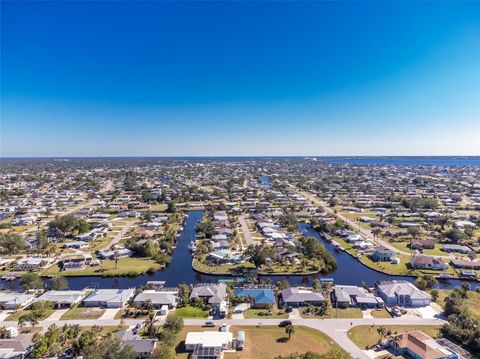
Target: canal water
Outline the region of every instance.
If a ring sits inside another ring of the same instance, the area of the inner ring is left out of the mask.
[[[93,285],[99,288],[125,288],[138,287],[151,280],[166,282],[166,286],[176,286],[182,283],[216,282],[220,279],[227,279],[232,277],[224,277],[199,274],[192,269],[192,259],[188,244],[195,239],[195,228],[197,224],[203,217],[203,211],[189,211],[184,224],[184,229],[178,239],[176,248],[173,253],[171,263],[164,270],[134,277],[67,277],[70,289],[77,290]],[[304,276],[261,276],[262,279],[269,279],[273,282],[286,279],[292,286],[301,285],[310,285],[315,278],[332,278],[336,284],[353,285],[361,285],[365,283],[371,287],[377,281],[381,280],[404,279],[413,283],[414,278],[397,276],[392,276],[375,271],[365,266],[355,258],[345,252],[336,250],[332,244],[324,240],[321,235],[308,224],[300,222],[299,229],[304,236],[316,237],[337,260],[337,270],[325,276],[316,275]],[[438,284],[440,288],[451,288],[461,285],[461,280],[452,280]],[[480,283],[476,282],[470,282],[472,289],[478,287]],[[11,285],[16,286],[16,283],[9,283]]]

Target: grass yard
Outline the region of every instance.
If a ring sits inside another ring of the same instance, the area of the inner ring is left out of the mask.
[[[149,312],[150,311],[135,309],[137,308],[125,308],[120,310],[116,313],[116,314],[114,318],[117,319],[144,319],[148,318]]]
[[[260,315],[263,313],[265,313],[269,311],[266,309],[247,309],[244,313],[244,318],[249,319],[284,319],[288,318],[288,314],[283,312],[284,311],[279,311],[277,306],[274,306],[273,310],[272,308],[272,315],[270,316]]]
[[[480,293],[473,291],[468,291],[468,297],[464,302],[467,308],[472,315],[478,320],[480,320]],[[451,290],[439,290],[439,294],[438,298],[436,302],[443,308],[445,304],[444,299],[450,294]]]
[[[192,265],[193,268],[199,271],[204,273],[219,274],[230,274],[242,268],[251,269],[256,267],[252,263],[246,262],[238,264],[232,264],[214,265],[210,266],[201,261],[196,258],[194,258]],[[202,256],[205,257],[207,256]]]
[[[380,336],[376,330],[381,326],[369,326],[363,325],[354,327],[347,332],[348,336],[359,348],[364,349],[376,345],[380,338]],[[397,325],[393,326],[383,326],[392,333],[390,335],[398,334],[409,331],[419,330],[435,338],[438,334],[441,327],[442,326],[409,325]]]
[[[329,337],[323,333],[314,329],[299,326],[295,326],[295,332],[289,341],[284,329],[276,326],[265,326],[261,327],[249,326],[243,326],[241,327],[233,326],[229,329],[236,335],[239,330],[245,331],[246,339],[246,345],[244,351],[232,352],[224,352],[224,359],[271,358],[280,355],[287,355],[295,353],[303,353],[310,351],[322,354],[334,349],[344,353],[342,349]],[[188,358],[188,353],[184,351],[184,341],[187,333],[191,331],[202,331],[210,329],[197,327],[186,327],[177,335],[176,358]]]
[[[207,318],[209,313],[209,312],[200,308],[191,306],[184,306],[186,307],[177,308],[174,312],[176,315],[182,318]]]
[[[329,307],[327,310],[325,315],[321,316],[304,314],[304,310],[305,308],[300,309],[300,314],[302,318],[318,318],[322,319],[331,318],[361,318],[363,317],[362,312],[359,308],[333,308]]]
[[[60,319],[61,320],[68,320],[91,319],[97,319],[101,317],[105,312],[105,310],[103,309],[98,308],[80,307],[70,308],[65,314],[64,313]]]
[[[391,318],[391,316],[389,312],[384,308],[377,310],[372,310],[371,313],[372,317],[377,318]]]
[[[65,276],[83,276],[87,275],[108,276],[126,276],[133,275],[131,276],[142,274],[152,269],[156,271],[160,269],[161,265],[149,258],[142,258],[126,257],[118,259],[118,264],[115,270],[115,260],[102,260],[102,267],[93,267],[89,266],[83,270],[79,270],[61,271],[58,265],[55,264],[45,270],[41,275],[48,276],[52,275]]]
[[[31,313],[33,311],[30,309],[22,309],[24,310],[19,310],[9,315],[5,320],[6,321],[17,321],[22,315]],[[54,309],[46,309],[43,311],[43,315],[39,318],[39,320],[43,320],[47,318],[54,313]]]

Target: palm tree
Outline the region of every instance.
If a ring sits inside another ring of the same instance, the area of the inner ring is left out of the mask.
[[[378,237],[381,233],[381,232],[380,228],[373,228],[372,231],[371,231],[374,237],[374,238],[377,242],[378,245]]]
[[[285,327],[285,332],[288,336],[289,339],[291,339],[291,336],[295,333],[295,329],[293,325],[290,324]]]
[[[115,268],[116,269],[117,269],[118,261],[118,251],[114,251]]]
[[[147,335],[149,336],[153,336],[155,327],[154,326],[158,321],[159,320],[155,318],[155,314],[154,312],[150,312],[147,318],[144,323],[144,324],[147,329]]]
[[[387,334],[387,331],[385,327],[384,326],[380,326],[377,328],[377,332],[380,336],[380,341],[384,339],[384,338]]]
[[[393,349],[395,355],[397,354],[401,344],[402,340],[401,335],[394,335],[396,336],[392,336],[389,338],[391,343],[392,343]]]

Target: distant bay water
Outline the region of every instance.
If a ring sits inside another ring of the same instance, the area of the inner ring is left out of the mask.
[[[380,165],[419,166],[440,166],[444,167],[455,166],[480,166],[480,156],[180,156],[176,157],[164,156],[156,157],[158,156],[147,157],[139,156],[137,157],[38,157],[0,157],[1,161],[26,161],[31,160],[36,161],[55,160],[59,161],[92,160],[125,161],[133,161],[137,160],[150,161],[316,161],[334,164]]]

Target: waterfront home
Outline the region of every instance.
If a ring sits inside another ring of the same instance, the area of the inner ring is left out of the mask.
[[[85,294],[85,291],[74,291],[70,290],[60,291],[55,291],[51,290],[53,291],[48,291],[41,295],[36,301],[46,301],[53,302],[56,308],[69,308],[76,304],[80,303]]]
[[[401,280],[393,280],[391,281],[381,281],[376,284],[377,293],[378,293],[387,305],[395,305],[417,307],[429,306],[431,301],[431,296],[427,293],[418,289],[415,285],[407,281]]]
[[[252,308],[265,308],[270,305],[275,305],[276,303],[275,295],[272,289],[268,288],[238,288],[234,290],[234,296],[240,296],[251,297],[253,302],[251,305]]]
[[[193,358],[204,358],[206,354],[198,355],[206,350],[210,350],[214,356],[208,356],[208,358],[212,357],[215,358],[224,350],[232,349],[233,345],[233,333],[226,331],[205,331],[201,332],[188,332],[185,341],[185,349],[188,351],[194,351]]]
[[[19,359],[25,358],[31,347],[32,346],[34,333],[29,333],[27,334],[20,334],[12,338],[4,339],[0,339],[0,358]]]
[[[177,306],[178,292],[178,288],[162,288],[158,290],[146,290],[138,294],[133,301],[134,305],[143,306],[147,301],[151,302],[156,309],[161,309],[165,304],[169,309],[173,309]]]
[[[54,261],[50,258],[30,257],[25,257],[27,258],[22,258],[18,260],[17,261],[14,265],[14,271],[34,271],[48,266]]]
[[[457,253],[468,254],[473,251],[469,248],[469,247],[461,245],[453,244],[444,244],[441,249],[446,252],[451,253]]]
[[[61,266],[64,271],[75,270],[82,270],[86,268],[86,266],[91,264],[92,262],[92,255],[87,253],[83,254],[80,254],[72,255],[64,257],[61,261]]]
[[[211,306],[213,311],[218,314],[222,316],[227,314],[227,291],[226,293],[227,286],[223,283],[200,283],[195,285],[190,295],[190,300],[201,299],[207,302]]]
[[[282,301],[286,306],[297,307],[312,305],[314,306],[321,305],[325,300],[324,296],[320,293],[314,292],[310,290],[305,289],[293,288],[288,288],[281,291],[281,295]]]
[[[391,262],[393,258],[397,257],[396,256],[396,252],[390,249],[383,246],[377,246],[372,254],[372,258],[374,261]]]
[[[420,255],[413,255],[410,259],[410,264],[413,269],[422,269],[441,270],[445,270],[448,268],[448,264],[444,263],[441,259],[430,256]]]
[[[332,292],[332,301],[335,307],[340,308],[345,308],[350,306],[367,308],[383,307],[383,300],[368,291],[362,287],[353,286],[335,285]]]
[[[129,249],[125,248],[119,248],[121,249],[107,251],[103,251],[103,250],[98,252],[98,257],[102,259],[114,259],[115,257],[120,258],[125,257],[129,257],[133,255],[133,251]]]
[[[125,306],[130,300],[134,296],[135,290],[133,289],[96,289],[85,299],[83,301],[84,306],[91,307],[121,308]]]
[[[480,261],[477,260],[473,261],[469,259],[452,259],[450,262],[453,267],[458,268],[475,270],[479,270],[480,268]]]
[[[410,242],[410,248],[412,249],[419,250],[430,249],[434,249],[435,247],[436,242],[432,240],[427,239],[423,240],[417,239],[412,239]]]
[[[407,332],[398,335],[395,341],[394,354],[397,355],[401,355],[409,358],[428,359],[460,359],[460,355],[451,349],[456,347],[455,345],[446,339],[442,339],[436,340],[421,331],[413,331]]]
[[[216,264],[222,264],[227,263],[236,264],[244,262],[244,261],[241,255],[235,254],[230,251],[231,250],[224,249],[223,250],[213,251],[215,252],[210,252],[207,257],[207,261],[212,262]]]
[[[15,292],[0,292],[0,308],[3,308],[5,310],[12,310],[21,309],[26,307],[30,305],[35,299],[35,295],[31,294],[27,294]]]

